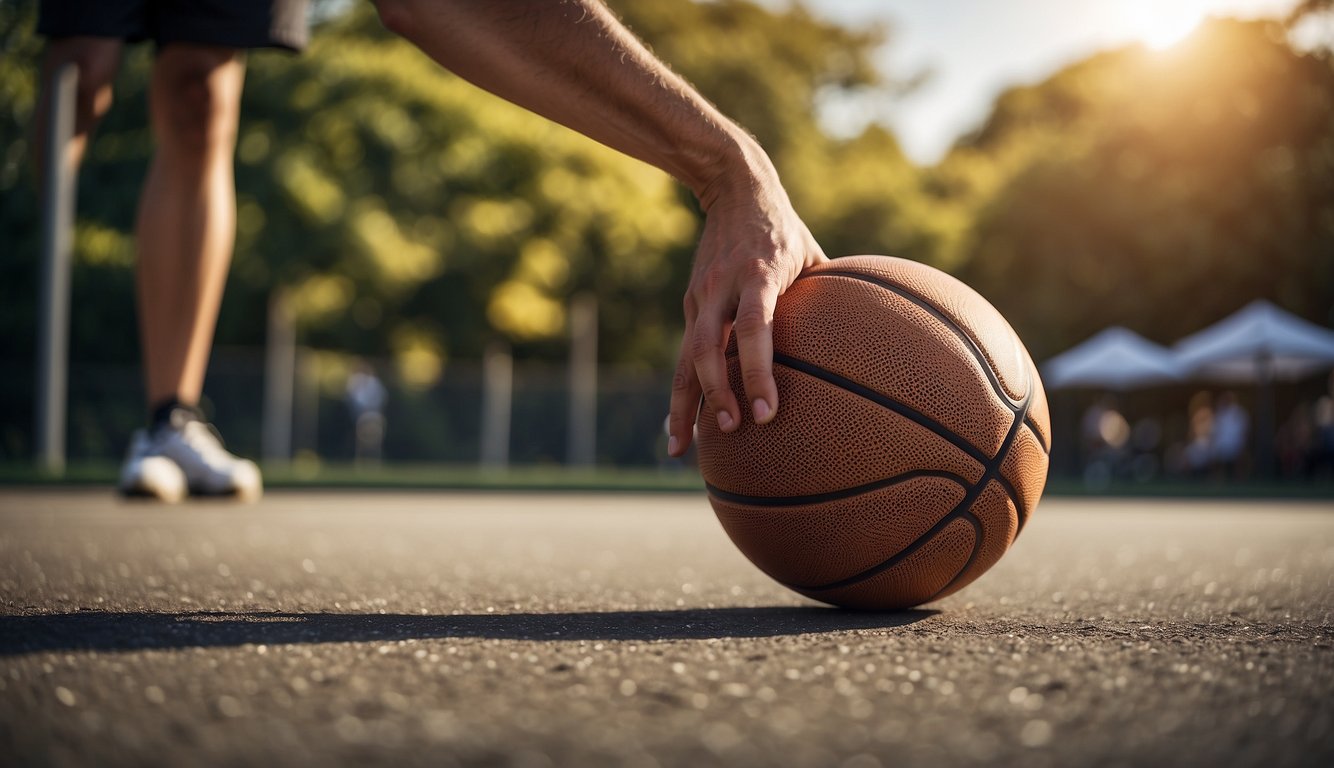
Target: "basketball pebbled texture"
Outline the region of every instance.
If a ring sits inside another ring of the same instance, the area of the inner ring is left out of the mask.
[[[974,290],[935,268],[893,257],[858,256],[836,259],[805,271],[780,299],[774,322],[774,374],[779,390],[779,413],[769,425],[755,425],[742,396],[743,423],[734,433],[720,433],[712,417],[698,420],[699,463],[715,513],[733,542],[760,570],[797,592],[831,604],[860,609],[902,609],[943,597],[967,585],[1000,559],[1033,513],[1046,481],[1050,441],[1049,413],[1038,373],[1021,341],[1000,314]],[[728,349],[729,376],[739,396],[743,391],[734,339]]]

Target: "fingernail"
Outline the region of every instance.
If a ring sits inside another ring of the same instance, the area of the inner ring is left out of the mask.
[[[668,449],[669,454],[674,456],[677,455],[679,448],[679,439],[675,436],[669,436]]]
[[[756,399],[752,404],[752,410],[755,420],[762,423],[768,420],[771,414],[770,408],[767,402],[762,399]]]
[[[717,414],[717,419],[720,429],[726,431],[731,429],[734,423],[733,419],[728,411],[719,411]]]

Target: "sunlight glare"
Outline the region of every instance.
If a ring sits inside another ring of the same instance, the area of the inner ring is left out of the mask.
[[[1171,47],[1189,35],[1202,21],[1207,11],[1205,0],[1142,0],[1133,4],[1133,21],[1138,35],[1145,45],[1156,50],[1161,50]]]

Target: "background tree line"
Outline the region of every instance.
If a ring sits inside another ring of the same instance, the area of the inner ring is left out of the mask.
[[[774,157],[799,210],[829,254],[888,253],[931,263],[958,274],[998,305],[1040,360],[1110,324],[1121,323],[1160,341],[1171,341],[1260,296],[1315,321],[1334,325],[1334,70],[1328,50],[1296,51],[1279,21],[1211,21],[1177,49],[1154,53],[1138,46],[1096,54],[1035,84],[1015,87],[998,97],[988,118],[936,165],[920,168],[906,158],[889,129],[874,125],[849,138],[831,135],[817,119],[827,98],[893,99],[902,86],[871,63],[888,30],[840,28],[799,8],[774,9],[743,0],[610,0],[629,25],[708,97],[753,132]],[[475,360],[490,340],[507,340],[519,358],[563,359],[567,300],[594,291],[600,300],[602,361],[665,371],[675,356],[683,292],[701,216],[688,195],[663,175],[494,98],[451,76],[380,26],[369,3],[356,3],[319,21],[310,50],[298,57],[264,51],[250,56],[237,151],[238,242],[218,333],[221,345],[261,345],[270,293],[285,290],[297,312],[302,344],[393,360],[405,384],[429,387],[450,360]],[[152,146],[145,118],[149,46],[129,50],[111,113],[97,133],[80,180],[72,351],[74,359],[131,363],[137,359],[131,277],[134,206]],[[35,2],[0,0],[0,361],[33,359],[38,215],[27,138],[41,44],[33,32]],[[7,396],[4,421],[26,424],[24,405]]]

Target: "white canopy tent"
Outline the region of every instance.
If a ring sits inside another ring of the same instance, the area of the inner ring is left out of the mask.
[[[1179,341],[1173,348],[1177,359],[1191,378],[1218,382],[1249,383],[1257,386],[1255,443],[1257,464],[1262,475],[1272,473],[1275,414],[1273,385],[1276,380],[1292,381],[1334,368],[1334,331],[1311,323],[1263,300],[1256,300],[1231,315]]]
[[[1043,367],[1043,381],[1046,388],[1052,390],[1083,387],[1116,391],[1123,391],[1179,381],[1184,371],[1176,358],[1167,348],[1154,343],[1123,327],[1115,326],[1102,331],[1083,342],[1047,361]]]
[[[1178,360],[1191,377],[1223,382],[1254,383],[1270,380],[1296,380],[1334,367],[1334,331],[1311,323],[1262,300],[1257,300],[1210,326],[1179,341],[1173,348]]]

